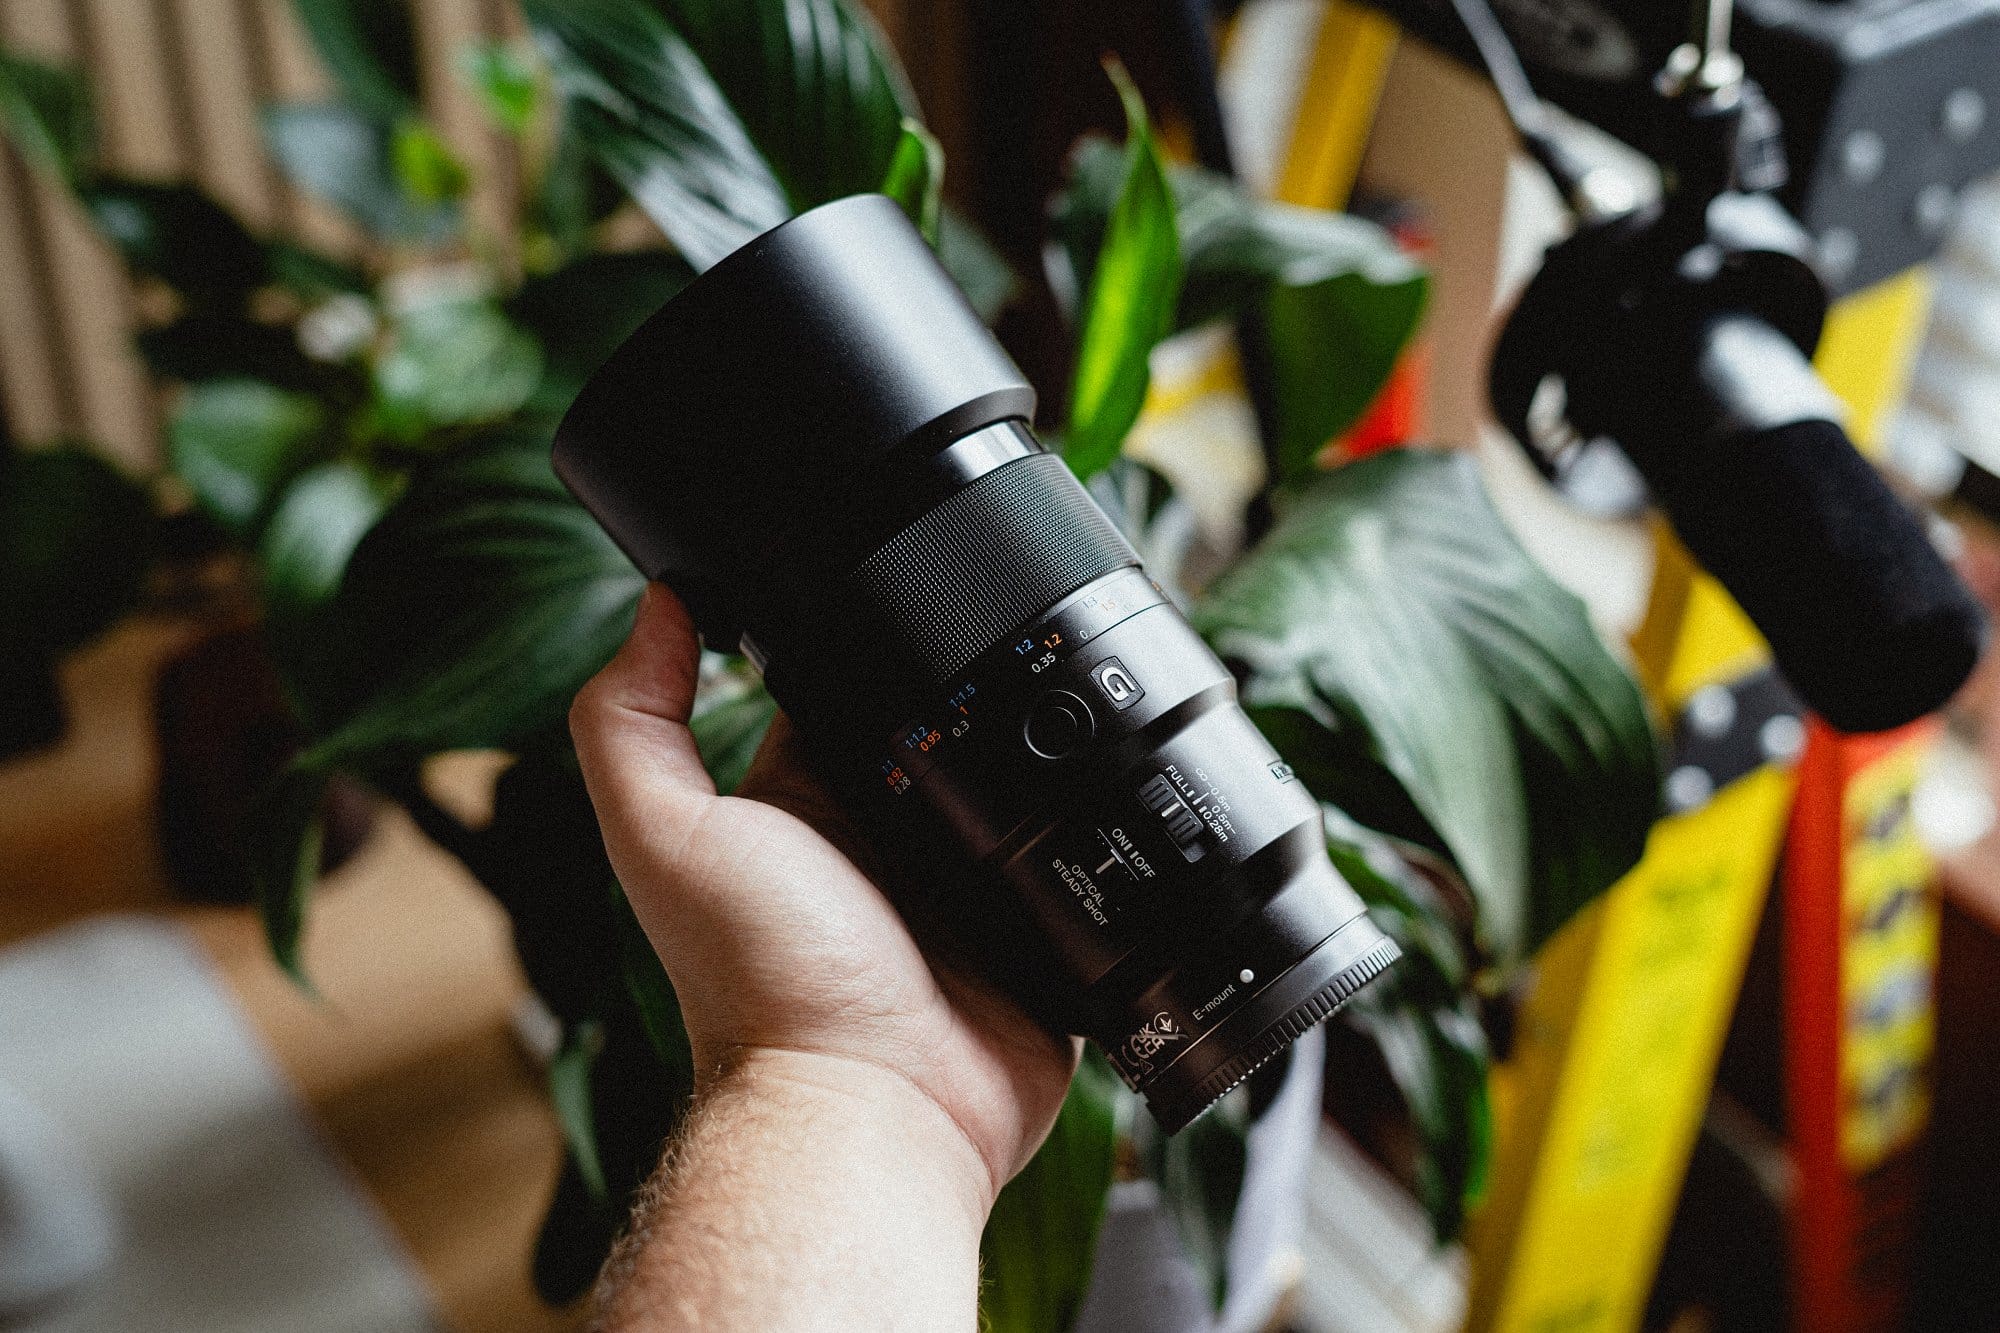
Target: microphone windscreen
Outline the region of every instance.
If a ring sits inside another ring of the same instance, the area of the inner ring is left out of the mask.
[[[1929,539],[1922,519],[1901,501],[1838,426],[1827,420],[1805,420],[1761,430],[1719,431],[1632,451],[1659,504],[1692,556],[1725,586],[1770,644],[1778,668],[1808,705],[1831,725],[1847,733],[1885,730],[1916,720],[1945,704],[1971,674],[1985,642],[1985,619],[1978,604]]]

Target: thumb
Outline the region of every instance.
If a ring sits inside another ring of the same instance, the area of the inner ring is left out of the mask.
[[[699,667],[699,643],[688,612],[667,588],[653,583],[642,592],[633,629],[616,656],[577,694],[568,719],[583,775],[613,857],[643,829],[654,846],[675,846],[677,835],[716,795],[688,725],[694,701]]]

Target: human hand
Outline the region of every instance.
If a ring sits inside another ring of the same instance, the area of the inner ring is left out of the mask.
[[[700,656],[688,614],[668,590],[648,586],[629,642],[576,699],[570,726],[613,867],[675,986],[692,1044],[698,1102],[732,1080],[753,1080],[772,1095],[830,1102],[900,1127],[907,1150],[941,1171],[966,1171],[983,1211],[1045,1137],[1062,1102],[1078,1054],[1076,1042],[1041,1030],[1019,1007],[969,978],[933,970],[888,899],[836,845],[853,837],[826,794],[799,763],[796,744],[781,717],[737,796],[717,796],[688,727]]]

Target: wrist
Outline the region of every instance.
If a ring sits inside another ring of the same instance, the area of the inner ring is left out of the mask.
[[[854,1058],[765,1048],[735,1048],[725,1059],[705,1061],[692,1106],[636,1222],[624,1257],[614,1257],[600,1294],[600,1326],[620,1330],[719,1326],[783,1331],[838,1327],[926,1330],[948,1325],[971,1327],[977,1318],[980,1237],[993,1193],[982,1157],[939,1106],[901,1074]]]
[[[734,1048],[696,1081],[695,1107],[730,1102],[753,1104],[761,1118],[777,1118],[807,1133],[815,1151],[838,1155],[876,1177],[934,1196],[943,1214],[968,1228],[976,1242],[1004,1179],[964,1127],[908,1074],[864,1058],[823,1052],[754,1046]]]

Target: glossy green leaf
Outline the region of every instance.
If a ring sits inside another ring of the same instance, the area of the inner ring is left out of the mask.
[[[1152,1135],[1144,1159],[1180,1234],[1184,1248],[1215,1310],[1220,1310],[1227,1294],[1227,1252],[1247,1171],[1250,1110],[1248,1089],[1239,1088],[1179,1133],[1171,1137]]]
[[[551,1099],[566,1148],[579,1169],[592,1198],[603,1202],[607,1197],[605,1174],[598,1150],[591,1072],[603,1048],[603,1030],[598,1023],[584,1023],[567,1033],[562,1048],[549,1065],[548,1076]]]
[[[706,268],[757,233],[783,221],[791,212],[786,193],[719,88],[686,41],[640,0],[524,0],[524,7],[564,95],[568,119],[581,144],[625,188],[694,267]]]
[[[741,783],[777,711],[775,702],[756,677],[737,670],[720,681],[707,682],[690,723],[705,767],[721,793],[729,794]]]
[[[297,767],[286,772],[261,799],[245,826],[247,833],[246,855],[268,944],[275,962],[308,994],[314,990],[302,964],[301,943],[310,893],[320,871],[324,826],[321,805],[327,782],[325,771],[310,767]]]
[[[1287,480],[1308,475],[1323,445],[1353,424],[1375,397],[1422,317],[1429,289],[1425,271],[1381,227],[1353,216],[1259,200],[1222,176],[1189,165],[1170,170],[1185,274],[1175,319],[1177,329],[1245,315],[1262,321],[1271,353],[1280,471]],[[1053,228],[1065,263],[1058,271],[1064,289],[1081,291],[1092,279],[1097,253],[1123,179],[1124,154],[1107,140],[1086,139],[1072,156],[1067,186],[1056,207]]]
[[[366,115],[385,124],[394,124],[415,109],[419,94],[412,0],[292,0],[293,7],[321,60],[338,83],[344,96]]]
[[[1279,283],[1266,296],[1263,313],[1273,381],[1277,464],[1281,479],[1295,482],[1313,476],[1324,447],[1360,419],[1380,391],[1420,319],[1426,300],[1427,280],[1420,277],[1389,285],[1354,271],[1304,284]]]
[[[1116,457],[1141,409],[1150,377],[1148,356],[1170,329],[1182,275],[1173,199],[1139,94],[1119,66],[1109,67],[1124,103],[1128,132],[1120,189],[1109,216],[1081,315],[1064,456],[1079,477],[1088,478]]]
[[[885,39],[863,6],[846,0],[650,0],[653,7],[681,34],[702,62],[799,211],[835,198],[880,188],[897,147],[904,117],[916,116],[916,103]]]
[[[87,178],[97,155],[96,129],[88,86],[77,72],[0,50],[0,125],[27,158],[73,183]]]
[[[1469,945],[1473,914],[1469,888],[1448,861],[1427,848],[1363,826],[1340,809],[1323,805],[1330,860],[1368,905],[1373,921],[1396,940],[1406,958],[1421,956],[1427,968],[1454,994],[1474,987],[1474,962]]]
[[[940,208],[937,242],[938,257],[982,320],[990,325],[1019,290],[1019,279],[1007,262],[980,233],[978,229],[948,204]]]
[[[309,710],[321,733],[309,756],[315,764],[369,766],[461,748],[510,748],[559,726],[577,690],[606,662],[629,631],[642,579],[598,525],[572,500],[550,469],[547,437],[539,434],[508,434],[441,458],[423,472],[355,550],[324,623],[325,640]]]
[[[468,86],[478,95],[482,107],[495,124],[516,137],[524,134],[540,112],[543,99],[543,86],[540,70],[532,55],[511,42],[494,40],[474,43],[460,52],[456,67]]]
[[[347,563],[359,541],[386,510],[395,491],[389,480],[357,461],[342,459],[320,464],[302,473],[286,488],[263,533],[259,551],[266,610],[276,639],[289,638],[288,629],[299,624],[336,594]]]
[[[371,288],[366,274],[345,262],[309,249],[291,240],[280,238],[266,243],[266,262],[273,280],[303,300],[315,302],[339,294],[369,295]]]
[[[544,351],[543,377],[532,398],[533,409],[553,415],[565,411],[586,380],[638,326],[684,286],[693,274],[685,260],[666,251],[589,254],[550,273],[529,279],[505,305],[508,316],[537,339]]]
[[[1000,1193],[982,1236],[981,1327],[995,1333],[1061,1333],[1072,1325],[1090,1283],[1098,1232],[1114,1172],[1122,1085],[1108,1064],[1094,1049],[1087,1052],[1049,1138],[1026,1167]]]
[[[398,439],[415,440],[438,427],[493,421],[508,416],[528,400],[540,382],[544,366],[538,344],[489,300],[453,292],[440,292],[413,299],[393,320],[389,345],[373,367],[373,383],[379,427]]]
[[[263,120],[265,139],[274,159],[292,182],[302,190],[340,209],[374,236],[389,241],[436,245],[447,239],[457,225],[457,211],[445,203],[427,203],[412,195],[399,177],[393,155],[397,130],[344,103],[289,103],[265,109]]]
[[[1145,563],[1148,573],[1180,598],[1178,590],[1185,561],[1198,535],[1198,517],[1164,474],[1137,459],[1121,456],[1090,479],[1086,487],[1122,532]]]
[[[466,194],[470,184],[470,173],[465,165],[432,127],[419,119],[409,118],[398,123],[391,136],[390,157],[395,176],[405,193],[421,207],[435,207],[456,202]]]
[[[1409,1111],[1418,1142],[1417,1188],[1440,1244],[1457,1238],[1467,1209],[1483,1195],[1492,1151],[1492,1120],[1488,1091],[1491,1056],[1469,981],[1465,947],[1458,935],[1455,910],[1440,886],[1451,874],[1426,852],[1357,825],[1340,812],[1328,810],[1328,851],[1338,871],[1365,901],[1374,922],[1399,943],[1404,956],[1386,976],[1359,993],[1344,1018],[1375,1041]]]
[[[166,429],[169,466],[211,516],[240,536],[254,533],[268,514],[283,483],[312,460],[325,443],[323,414],[320,404],[312,398],[251,379],[223,379],[191,385],[175,409]]]
[[[693,1058],[678,1000],[658,956],[634,915],[621,885],[613,884],[618,927],[620,975],[626,992],[638,1013],[650,1046],[676,1093],[668,1110],[674,1113],[693,1089]]]
[[[1448,850],[1476,897],[1481,942],[1507,966],[1519,961],[1636,862],[1656,813],[1659,770],[1654,738],[1637,686],[1598,638],[1581,603],[1533,564],[1490,505],[1471,459],[1455,452],[1393,451],[1337,469],[1291,499],[1270,536],[1220,580],[1194,612],[1197,623],[1220,653],[1245,665],[1244,698],[1309,787],[1364,823]]]
[[[195,302],[236,304],[272,278],[265,249],[235,216],[208,194],[194,186],[99,177],[79,187],[79,195],[95,226],[134,272],[160,280]]]
[[[1408,972],[1394,971],[1355,999],[1346,1017],[1375,1041],[1411,1115],[1422,1149],[1417,1165],[1417,1190],[1440,1244],[1459,1238],[1467,1208],[1483,1197],[1492,1149],[1492,1115],[1488,1092],[1491,1058],[1473,997],[1461,992],[1446,994]]]
[[[944,159],[941,145],[921,124],[906,118],[891,161],[879,190],[895,200],[932,246],[937,247]]]
[[[75,444],[21,452],[0,440],[0,625],[6,626],[7,653],[55,655],[79,646],[107,627],[134,604],[154,552],[156,521],[148,491],[99,455]]]

